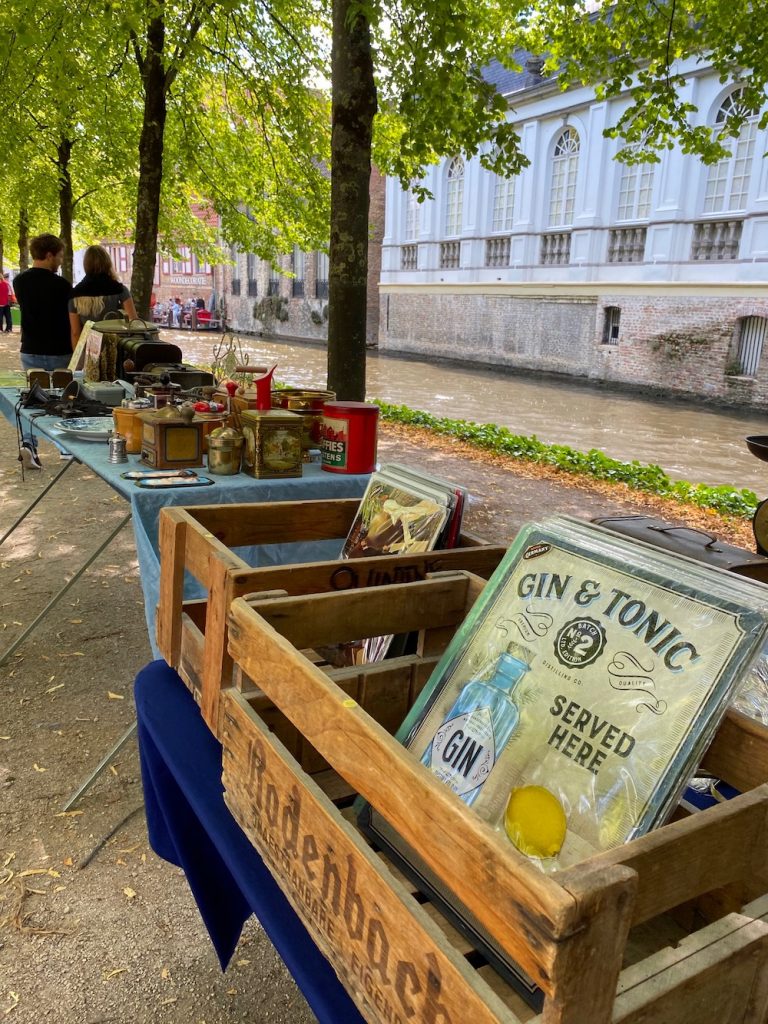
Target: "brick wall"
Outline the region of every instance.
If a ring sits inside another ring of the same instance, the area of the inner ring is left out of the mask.
[[[386,180],[374,166],[371,171],[369,220],[371,229],[368,252],[367,307],[366,340],[369,346],[377,346],[379,331],[379,282],[381,274],[382,252],[381,244],[384,236],[385,202],[385,190]]]
[[[596,299],[535,299],[512,296],[384,293],[381,300],[379,346],[382,350],[410,352],[429,356],[466,360],[495,365],[567,373],[588,374],[594,335]]]
[[[573,298],[398,292],[385,292],[381,296],[379,346],[384,351],[397,351],[510,367],[548,371],[695,396],[722,403],[768,407],[768,338],[754,379],[737,375],[740,319],[754,315],[768,318],[768,299],[673,296],[614,295]],[[618,345],[602,344],[605,308],[611,306],[620,308]]]

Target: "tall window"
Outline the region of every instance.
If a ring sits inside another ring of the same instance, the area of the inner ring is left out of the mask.
[[[561,133],[555,145],[552,164],[552,173],[550,199],[549,225],[569,225],[573,223],[576,182],[580,144],[578,133],[571,127],[566,127]]]
[[[654,173],[654,165],[649,163],[625,164],[622,167],[619,192],[617,220],[638,220],[647,219],[650,215]]]
[[[327,299],[329,294],[329,264],[328,255],[323,252],[317,252],[316,257],[316,297],[319,299]]]
[[[254,297],[258,295],[257,272],[257,255],[248,253],[246,258],[247,280],[247,288],[249,296]]]
[[[280,273],[278,268],[271,264],[270,264],[268,281],[267,286],[267,295],[269,296],[278,295],[280,290]]]
[[[304,267],[305,263],[303,251],[298,246],[294,246],[292,257],[292,269],[295,275],[292,281],[292,295],[295,297],[304,297]]]
[[[405,240],[414,240],[418,238],[420,227],[420,205],[415,195],[409,190],[406,195],[406,212],[405,235]]]
[[[711,166],[708,173],[704,203],[704,213],[722,213],[746,209],[757,131],[756,117],[745,124],[737,138],[723,140],[724,144],[731,147],[731,155]],[[717,135],[728,118],[738,107],[742,90],[736,90],[725,98],[715,118],[714,134]]]
[[[445,235],[456,235],[460,234],[462,222],[464,179],[464,163],[461,157],[455,157],[448,166],[447,177],[445,220]]]
[[[495,180],[492,227],[492,231],[496,232],[512,230],[513,219],[515,188],[515,179],[496,175]]]

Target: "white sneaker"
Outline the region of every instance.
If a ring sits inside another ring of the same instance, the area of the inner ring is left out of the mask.
[[[22,462],[24,469],[35,470],[41,470],[42,464],[32,443],[28,441],[23,441],[20,446],[18,459]]]

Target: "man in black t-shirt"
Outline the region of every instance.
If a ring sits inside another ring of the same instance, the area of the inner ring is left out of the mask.
[[[56,235],[44,234],[31,239],[30,244],[33,265],[14,279],[15,294],[21,310],[21,363],[25,370],[36,368],[50,370],[67,367],[72,356],[71,335],[68,308],[73,286],[57,274],[63,260],[64,244]]]

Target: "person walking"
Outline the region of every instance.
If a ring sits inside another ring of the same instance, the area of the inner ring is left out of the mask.
[[[104,320],[108,313],[123,311],[131,320],[138,319],[134,303],[128,288],[117,279],[110,256],[106,249],[99,245],[92,245],[86,249],[83,259],[84,277],[74,288],[68,304],[72,350],[76,347],[84,324],[87,320],[96,321]]]
[[[7,333],[12,333],[12,326],[11,303],[14,297],[10,282],[10,275],[6,271],[0,279],[0,331]]]
[[[72,356],[71,336],[67,305],[72,292],[71,284],[58,274],[64,256],[64,243],[54,234],[42,234],[31,239],[30,246],[33,266],[15,277],[14,286],[21,313],[21,333],[20,360],[25,371],[36,369],[52,370],[67,368]],[[34,437],[25,434],[20,443],[19,458],[25,468],[40,470],[41,466]],[[70,459],[71,455],[58,446],[62,459]]]
[[[15,277],[14,286],[21,313],[21,334],[20,357],[24,370],[37,369],[51,370],[68,367],[72,354],[71,337],[67,306],[72,290],[71,284],[58,274],[63,261],[64,243],[54,234],[42,234],[31,239],[30,246],[33,266]]]

